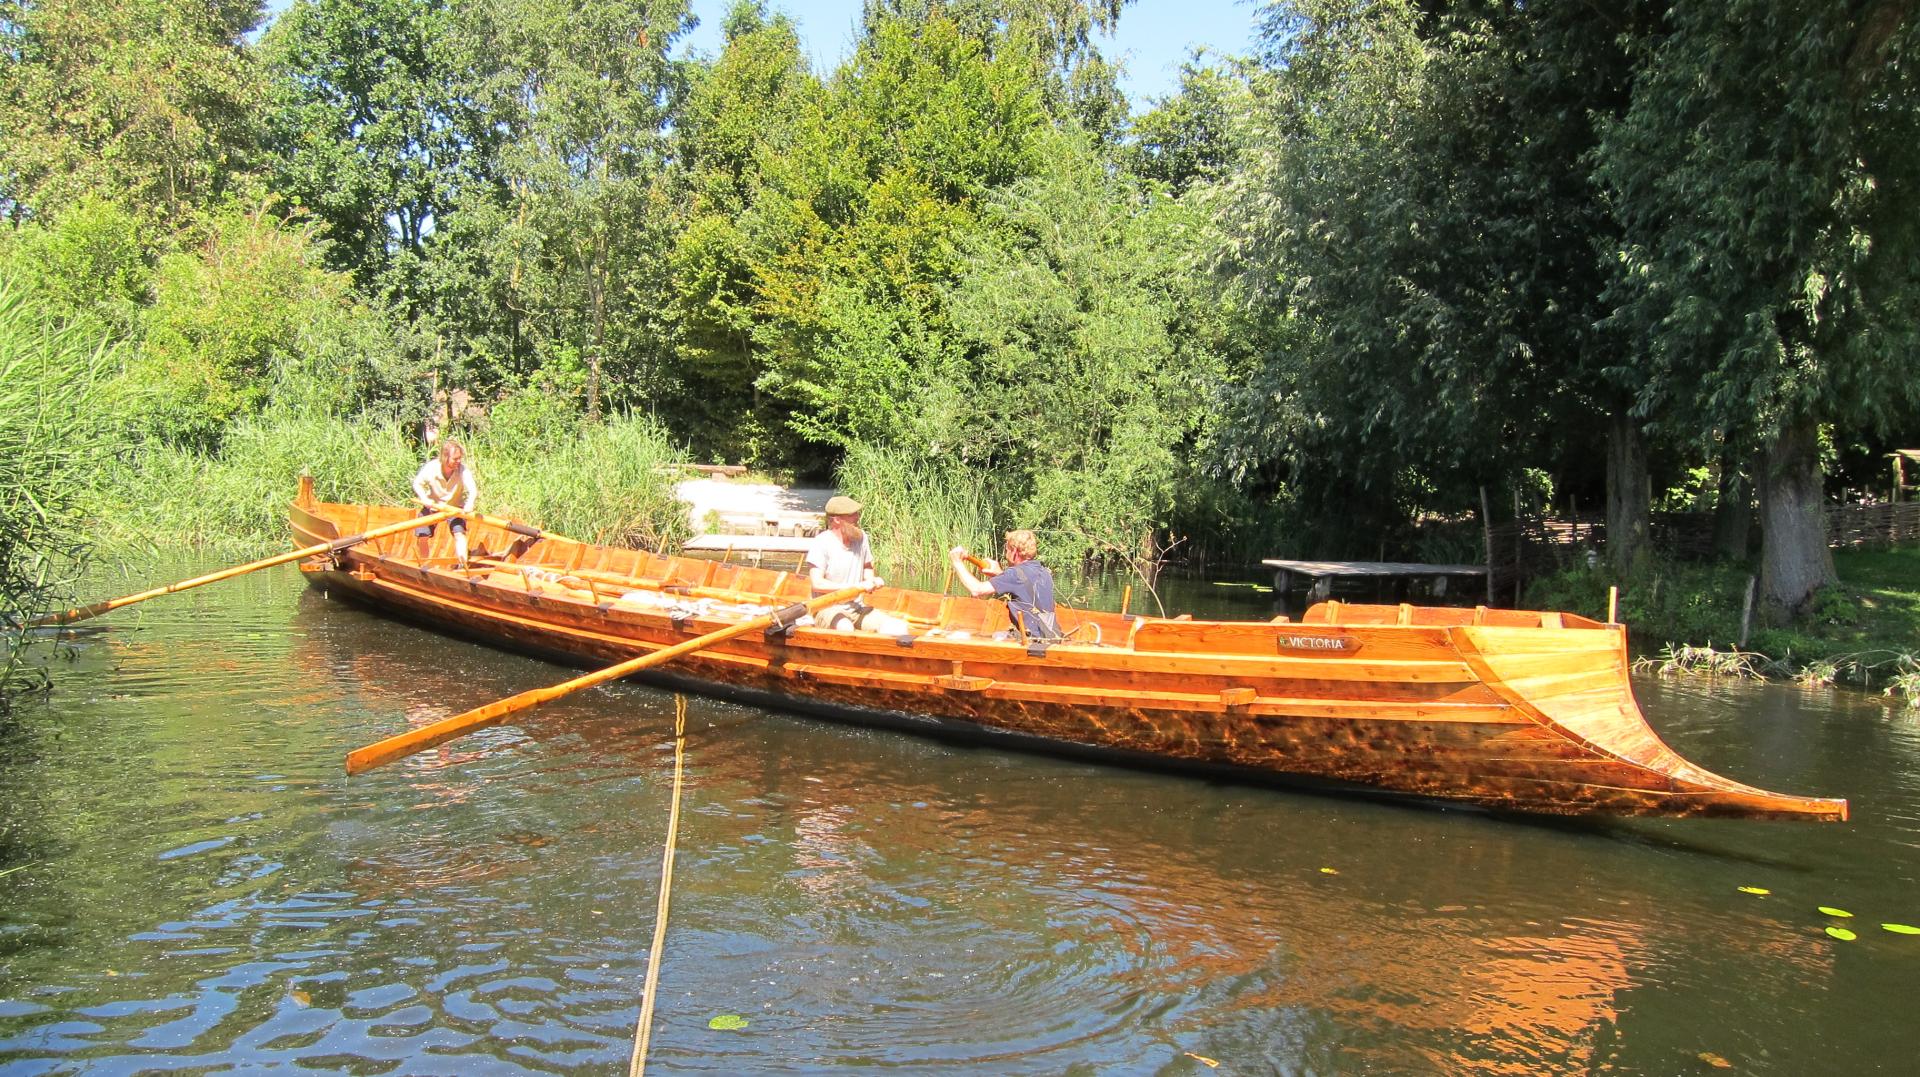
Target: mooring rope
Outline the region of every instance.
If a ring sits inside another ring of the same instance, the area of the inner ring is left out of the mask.
[[[629,1069],[630,1077],[637,1077],[644,1073],[669,906],[682,790],[687,702],[685,695],[676,694],[674,777],[672,801],[663,853],[657,912],[642,1002]]]

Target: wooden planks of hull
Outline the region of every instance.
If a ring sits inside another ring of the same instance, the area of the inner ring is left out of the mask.
[[[887,588],[874,593],[872,604],[909,620],[916,632],[903,640],[806,626],[777,637],[742,636],[680,660],[669,676],[862,720],[883,714],[1131,756],[1289,776],[1496,809],[1544,813],[1845,819],[1845,801],[1770,793],[1714,775],[1674,754],[1646,724],[1627,682],[1624,630],[1569,615],[1322,604],[1296,625],[1138,619],[1094,611],[1062,610],[1066,626],[1087,625],[1082,642],[1054,643],[1039,654],[1009,635],[1005,607],[996,602]],[[303,564],[312,581],[410,618],[507,647],[581,663],[610,663],[665,647],[807,595],[807,581],[796,574],[543,538],[503,559],[517,535],[477,520],[469,533],[476,568],[453,567],[444,528],[422,563],[409,533]],[[305,490],[288,517],[296,541],[304,546],[407,517],[410,510],[317,502]]]

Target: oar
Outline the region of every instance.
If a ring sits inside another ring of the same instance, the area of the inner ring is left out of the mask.
[[[174,593],[322,553],[339,551],[360,543],[433,523],[455,514],[452,510],[409,518],[355,535],[332,540],[242,565],[119,598],[42,616],[28,623],[29,628],[47,627],[72,623],[101,615],[116,609],[152,598]]]
[[[865,590],[857,586],[843,589],[679,643],[549,687],[533,689],[354,750],[345,759],[348,774],[357,774],[498,723],[512,714],[579,690],[613,680],[775,624],[790,625],[803,613],[812,613],[830,605],[855,599]]]
[[[437,511],[447,511],[454,515],[466,517],[496,526],[534,541],[545,538],[566,542],[575,541],[525,523],[468,510],[464,510],[444,504],[416,498],[417,502],[427,508]]]

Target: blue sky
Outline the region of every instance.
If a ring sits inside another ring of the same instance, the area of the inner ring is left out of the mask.
[[[1121,85],[1138,111],[1143,111],[1149,99],[1167,96],[1178,88],[1178,68],[1194,47],[1205,46],[1217,52],[1240,54],[1251,49],[1255,8],[1249,0],[1134,0],[1123,8],[1116,34],[1096,42],[1105,56],[1126,62],[1126,75]],[[819,73],[826,75],[850,52],[862,0],[769,0],[769,7],[786,12],[793,19]],[[695,49],[712,55],[720,45],[719,26],[731,0],[691,0],[691,10],[702,24],[678,44],[681,55]],[[284,10],[291,0],[267,0],[269,12]]]
[[[1247,0],[1134,0],[1123,8],[1115,36],[1097,39],[1098,48],[1111,59],[1125,60],[1127,71],[1122,87],[1138,109],[1144,109],[1147,99],[1167,96],[1178,89],[1178,68],[1194,47],[1205,46],[1222,53],[1243,54],[1251,49],[1256,8]],[[863,0],[768,0],[769,7],[791,15],[813,60],[816,71],[827,75],[850,52]],[[692,0],[691,10],[702,24],[680,44],[682,50],[718,51],[719,26],[731,0]]]

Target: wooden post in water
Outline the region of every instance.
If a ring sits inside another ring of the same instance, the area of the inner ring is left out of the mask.
[[[1748,641],[1751,617],[1757,588],[1757,576],[1750,575],[1745,595],[1739,640],[1737,648],[1744,650]]]

